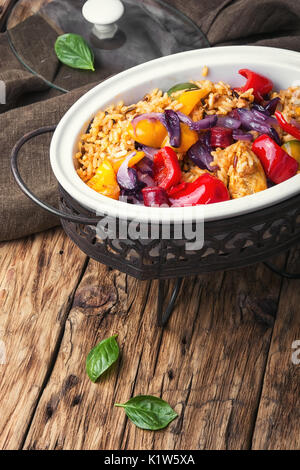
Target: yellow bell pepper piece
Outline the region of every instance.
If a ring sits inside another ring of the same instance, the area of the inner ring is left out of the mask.
[[[145,119],[138,122],[136,126],[134,131],[132,124],[129,124],[128,131],[131,137],[136,141],[144,145],[156,148],[160,148],[163,140],[167,134],[167,131],[164,125],[158,120],[152,121]]]
[[[199,137],[196,131],[191,130],[186,124],[182,123],[180,123],[181,131],[181,143],[180,147],[176,148],[177,147],[170,147],[176,152],[180,152],[184,153],[194,144],[199,140]],[[168,135],[163,142],[161,147],[170,146],[169,139]]]
[[[180,108],[180,112],[182,112],[187,115],[189,115],[193,110],[200,100],[204,98],[210,93],[210,89],[206,88],[202,88],[197,90],[187,91],[183,93],[179,96],[178,101],[180,103],[184,105]]]
[[[296,110],[295,111],[297,116],[300,116],[300,107],[296,107]]]
[[[292,157],[300,163],[300,141],[298,140],[291,140],[282,145],[282,148]]]
[[[128,165],[130,167],[134,166],[136,164],[145,157],[145,153],[141,151],[137,151],[135,155],[129,160]],[[126,156],[119,159],[112,161],[113,168],[116,174],[119,169],[121,165],[127,157],[128,156]]]
[[[99,193],[105,196],[119,200],[120,188],[117,182],[116,175],[112,165],[109,160],[104,160],[102,164],[98,168],[94,176],[88,181],[87,185],[94,190]]]

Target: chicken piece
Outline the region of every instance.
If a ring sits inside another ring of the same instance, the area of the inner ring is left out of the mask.
[[[239,141],[224,149],[217,148],[215,152],[211,152],[214,158],[212,165],[218,166],[217,174],[218,178],[222,180],[229,190],[230,194],[233,199],[245,196],[267,189],[267,183],[265,174],[262,166],[258,158],[251,150],[251,143]]]

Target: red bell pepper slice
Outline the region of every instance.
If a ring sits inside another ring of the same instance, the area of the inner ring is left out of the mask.
[[[155,155],[153,161],[154,162],[153,169],[154,175],[154,179],[158,186],[166,190],[170,188],[180,182],[181,176],[181,171],[177,155],[174,150],[169,147],[165,147],[158,151]]]
[[[145,206],[150,207],[152,207],[169,206],[170,204],[166,191],[162,188],[158,187],[147,187],[142,189],[143,198]]]
[[[262,101],[264,96],[268,94],[273,88],[273,83],[270,79],[252,71],[248,69],[241,69],[237,72],[247,79],[246,84],[242,87],[236,90],[241,93],[243,93],[252,87],[254,96],[257,101]]]
[[[168,197],[173,197],[175,195],[180,191],[186,188],[187,184],[186,182],[182,182],[177,185],[173,186],[169,189],[168,188],[167,193]]]
[[[177,191],[173,190],[173,194],[169,196],[173,207],[192,206],[203,204],[210,204],[225,201],[230,199],[229,193],[226,187],[222,181],[208,173],[205,173],[191,183],[187,183]]]
[[[266,134],[263,134],[253,142],[252,147],[253,152],[257,155],[261,162],[268,178],[274,183],[278,184],[290,178],[296,174],[299,166],[298,162],[284,151],[277,143]]]
[[[280,126],[283,130],[297,139],[300,140],[300,129],[299,129],[295,126],[287,122],[282,113],[278,111],[276,111],[275,114],[275,116]]]

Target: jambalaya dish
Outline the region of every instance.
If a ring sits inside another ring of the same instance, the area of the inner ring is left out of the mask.
[[[300,86],[295,86],[276,92],[270,79],[248,69],[242,69],[238,71],[247,80],[242,88],[232,88],[222,81],[214,83],[206,79],[177,84],[165,92],[157,89],[145,95],[142,100],[134,104],[126,105],[122,102],[111,105],[96,114],[85,133],[80,138],[78,152],[75,156],[78,176],[92,189],[105,196],[130,203],[148,206],[176,207],[215,203],[250,195],[287,180],[299,172],[300,154]],[[203,75],[207,74],[207,66]]]

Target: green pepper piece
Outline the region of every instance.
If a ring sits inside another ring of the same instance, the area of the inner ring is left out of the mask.
[[[167,92],[168,96],[170,96],[174,93],[178,91],[191,90],[199,89],[200,88],[196,85],[192,83],[188,82],[184,83],[182,83],[175,85],[168,90]]]

